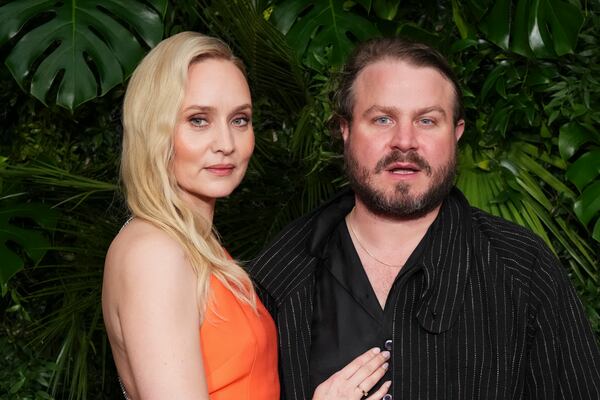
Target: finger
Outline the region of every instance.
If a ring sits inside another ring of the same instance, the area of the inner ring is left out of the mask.
[[[355,373],[347,379],[353,384],[358,385],[371,375],[376,373],[382,377],[381,371],[382,367],[387,361],[390,357],[390,351],[383,351],[368,361],[355,371]],[[383,370],[383,374],[387,368],[387,366]],[[373,385],[378,381],[376,380]],[[362,387],[366,389],[366,387],[360,386]]]
[[[354,375],[360,368],[381,353],[380,349],[376,347],[369,350],[356,358],[343,368],[339,372],[341,376],[345,379],[347,379]]]
[[[370,375],[357,385],[361,390],[368,392],[382,379],[385,374],[387,370],[389,365],[388,363],[384,363],[381,367],[377,369],[374,373]]]
[[[373,393],[368,397],[364,400],[381,400],[385,395],[388,391],[391,386],[391,381],[387,381],[382,384],[382,385],[378,390]]]

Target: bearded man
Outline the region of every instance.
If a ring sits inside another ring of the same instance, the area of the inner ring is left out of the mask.
[[[526,229],[471,207],[455,185],[457,144],[465,128],[460,86],[447,62],[437,51],[425,45],[396,38],[380,38],[359,45],[345,65],[336,96],[335,115],[344,144],[345,166],[351,188],[287,227],[249,266],[261,296],[275,318],[279,333],[282,397],[291,400],[310,399],[316,387],[367,349],[375,346],[390,352],[389,368],[380,382],[392,381],[384,399],[600,399],[600,351],[581,306],[563,268],[542,240]],[[369,395],[359,384],[353,398]]]

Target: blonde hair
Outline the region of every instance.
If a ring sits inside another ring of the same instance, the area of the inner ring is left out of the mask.
[[[243,63],[231,53],[230,47],[218,39],[192,32],[182,32],[162,41],[145,57],[133,73],[125,95],[123,110],[123,125],[124,129],[121,168],[121,176],[127,203],[133,215],[151,223],[167,233],[182,246],[198,280],[198,299],[204,307],[209,300],[211,274],[217,278],[240,300],[256,307],[255,293],[249,276],[224,250],[211,223],[205,219],[182,198],[170,166],[173,153],[173,134],[182,104],[190,65],[208,58],[217,58],[231,61],[244,73]]]

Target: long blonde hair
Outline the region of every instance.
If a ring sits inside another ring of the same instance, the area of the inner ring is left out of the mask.
[[[221,245],[211,223],[204,218],[182,198],[170,166],[173,154],[173,134],[182,104],[190,65],[207,58],[217,58],[231,61],[244,73],[243,63],[231,53],[230,47],[218,39],[192,32],[182,32],[162,41],[144,58],[134,72],[128,85],[123,108],[123,124],[124,130],[121,169],[121,176],[127,203],[133,215],[151,223],[167,233],[182,246],[197,277],[199,303],[205,306],[209,299],[211,274],[215,276],[238,298],[255,308],[256,302],[251,280],[243,269],[229,257]]]

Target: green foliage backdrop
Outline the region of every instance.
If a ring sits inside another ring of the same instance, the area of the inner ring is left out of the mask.
[[[136,0],[0,1],[0,114],[0,312],[0,357],[9,365],[0,372],[0,397],[8,399],[94,399],[118,397],[116,377],[103,327],[99,300],[104,253],[127,214],[118,190],[118,161],[121,136],[120,109],[126,80],[141,57],[162,38],[183,30],[196,30],[224,38],[245,61],[254,97],[256,148],[246,179],[236,193],[218,204],[216,222],[228,250],[242,261],[250,258],[289,221],[314,207],[344,185],[340,144],[329,135],[330,100],[338,69],[357,41],[380,35],[403,35],[424,41],[442,50],[457,71],[465,94],[467,129],[461,141],[458,185],[474,205],[532,229],[546,241],[564,263],[581,297],[596,333],[600,336],[600,291],[598,283],[600,244],[600,3],[574,0],[403,0],[316,1],[312,0]]]

